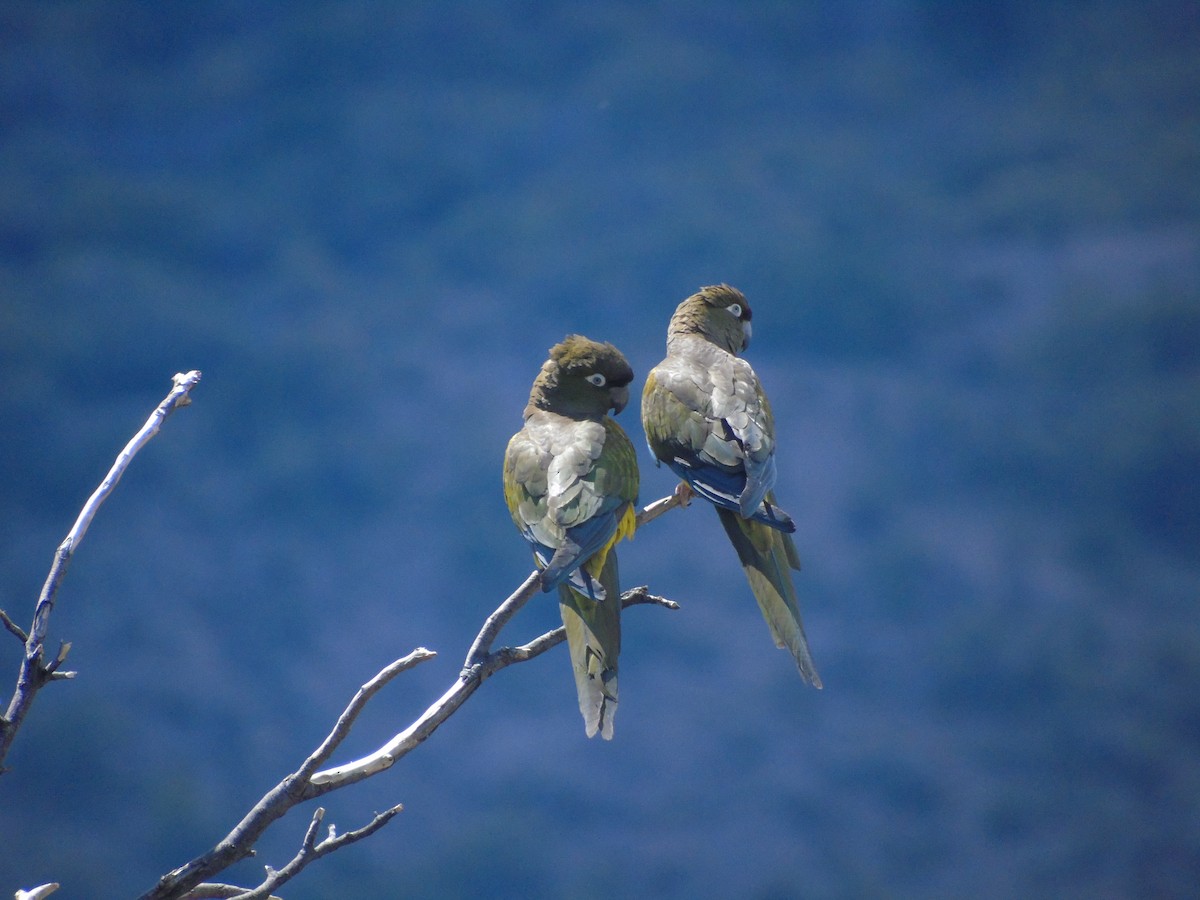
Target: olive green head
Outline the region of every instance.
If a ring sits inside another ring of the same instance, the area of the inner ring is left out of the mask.
[[[679,304],[671,320],[668,331],[668,340],[678,335],[695,334],[701,335],[723,349],[734,354],[744,351],[749,346],[751,335],[751,309],[744,295],[738,289],[726,284],[705,286]]]
[[[633,379],[633,372],[625,358],[612,344],[596,342],[579,335],[570,335],[550,349],[549,355],[533,385],[526,414],[537,408],[576,418],[602,418],[610,408],[619,414],[629,399],[629,385]]]

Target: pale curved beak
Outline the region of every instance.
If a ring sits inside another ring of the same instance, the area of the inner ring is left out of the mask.
[[[742,321],[743,339],[743,345],[742,349],[744,350],[750,346],[752,335],[752,326],[750,320]]]
[[[629,398],[629,390],[628,386],[623,385],[610,388],[610,399],[612,409],[618,414],[624,409],[628,402]]]

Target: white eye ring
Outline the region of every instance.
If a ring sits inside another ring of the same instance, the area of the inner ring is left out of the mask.
[[[606,377],[602,374],[597,372],[587,376],[586,380],[595,386],[602,387],[606,385],[607,381]]]
[[[738,318],[740,318],[742,314],[742,306],[736,302],[726,307],[728,312]]]

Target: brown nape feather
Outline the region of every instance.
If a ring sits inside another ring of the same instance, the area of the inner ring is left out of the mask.
[[[702,336],[714,344],[735,355],[742,350],[744,342],[743,323],[749,322],[752,314],[747,300],[739,290],[727,284],[705,286],[680,303],[671,319],[668,329],[668,342],[674,336],[692,334]],[[740,307],[740,314],[732,315],[728,308],[735,303]]]

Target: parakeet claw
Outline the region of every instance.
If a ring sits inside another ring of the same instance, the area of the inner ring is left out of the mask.
[[[674,492],[678,500],[679,506],[685,508],[689,506],[694,494],[690,485],[685,481],[681,481],[676,487]]]

